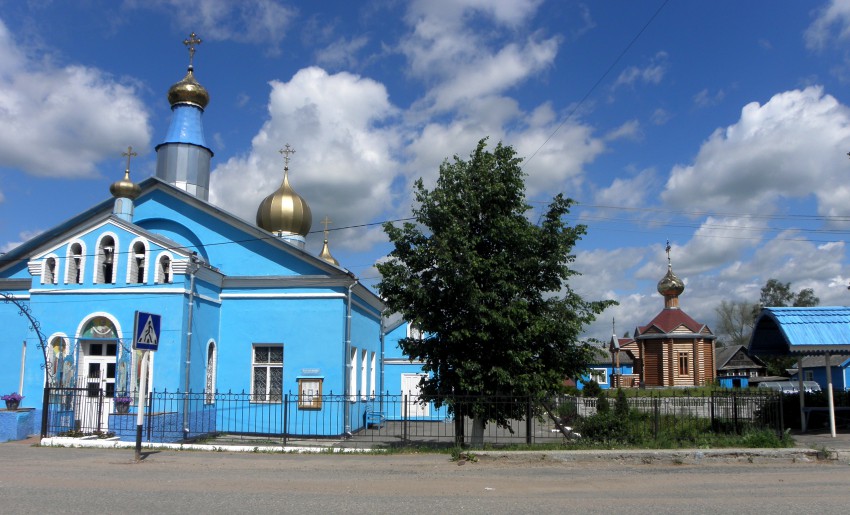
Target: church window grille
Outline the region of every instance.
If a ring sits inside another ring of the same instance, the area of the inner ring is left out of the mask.
[[[283,345],[253,345],[252,376],[252,386],[253,402],[281,402],[283,386]]]
[[[207,354],[206,374],[205,391],[205,404],[214,404],[215,400],[216,376],[216,348],[215,343],[210,342]]]

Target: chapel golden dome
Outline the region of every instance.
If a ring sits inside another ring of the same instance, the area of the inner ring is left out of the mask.
[[[168,101],[173,106],[180,103],[186,103],[198,106],[203,110],[208,104],[210,99],[209,94],[205,88],[195,79],[192,65],[190,65],[186,75],[183,79],[171,86],[168,92]]]
[[[337,259],[333,257],[329,250],[328,237],[328,226],[331,222],[327,215],[321,223],[325,225],[324,234],[324,240],[323,247],[319,255],[319,258],[323,259],[323,260],[336,266],[339,266],[339,263]]]
[[[127,165],[123,179],[122,179],[111,184],[109,189],[114,198],[127,198],[133,200],[139,196],[141,192],[141,188],[130,180],[129,174],[130,162],[131,157],[135,157],[137,155],[130,146],[126,152],[121,155],[127,157]]]
[[[288,166],[289,154],[295,153],[287,143],[284,150],[279,151],[285,155],[286,164],[283,181],[280,187],[261,202],[257,211],[256,222],[259,227],[279,236],[294,235],[306,236],[309,232],[312,225],[312,216],[310,208],[305,199],[295,192],[289,184],[288,175]]]
[[[668,262],[668,269],[666,275],[657,283],[657,291],[666,298],[669,297],[678,297],[678,295],[682,294],[685,288],[683,281],[678,278],[673,272],[670,254],[671,248],[669,241],[668,241],[665,249],[667,254]]]

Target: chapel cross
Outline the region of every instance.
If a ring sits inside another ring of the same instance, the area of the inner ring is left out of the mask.
[[[189,62],[190,69],[193,65],[193,58],[195,51],[195,46],[201,44],[202,40],[193,32],[192,32],[189,37],[183,41],[183,44],[187,46],[189,51],[190,57],[190,64]]]
[[[328,226],[333,222],[326,216],[322,222],[321,222],[324,226],[324,230],[325,238],[327,238],[328,230]]]
[[[288,170],[288,166],[290,158],[290,155],[295,153],[295,150],[287,143],[284,148],[278,151],[284,156],[285,165],[285,169]]]
[[[126,152],[122,152],[122,157],[127,157],[127,162],[126,171],[129,172],[130,168],[130,161],[132,157],[136,157],[138,155],[135,151],[134,153],[132,146],[128,146],[127,150]]]

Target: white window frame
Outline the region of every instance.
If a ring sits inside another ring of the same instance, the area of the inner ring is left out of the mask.
[[[205,404],[214,404],[215,400],[217,373],[217,347],[214,340],[210,340],[207,347],[206,360],[205,389]]]
[[[85,243],[80,240],[75,240],[68,244],[66,255],[65,272],[65,284],[83,284],[84,280],[85,265],[86,247]],[[74,252],[75,246],[79,248],[79,253]],[[79,280],[75,280],[75,276],[79,276]]]
[[[173,265],[174,261],[173,255],[169,252],[162,252],[157,256],[156,260],[154,278],[154,282],[157,284],[168,284],[173,283],[174,279]],[[163,259],[168,259],[168,276],[167,281],[163,276],[163,270],[162,263]]]
[[[117,275],[118,264],[117,251],[120,248],[118,236],[108,231],[99,237],[96,245],[95,264],[95,269],[93,282],[97,284],[115,284]],[[111,277],[105,277],[103,266],[104,262],[105,264],[107,248],[111,246],[112,258]],[[106,238],[111,238],[112,245],[105,244]]]
[[[365,348],[361,351],[360,368],[360,372],[361,378],[360,383],[360,395],[361,399],[367,399],[369,393],[368,386],[367,366],[368,364],[368,352]]]
[[[284,353],[284,344],[280,343],[262,343],[258,344],[253,344],[251,350],[252,354],[251,359],[251,380],[250,387],[252,403],[281,403],[283,400],[283,375]],[[269,358],[266,362],[257,361],[257,350],[261,348],[268,349],[280,349],[281,357],[281,362],[271,361],[271,353],[269,350]],[[275,399],[271,386],[271,382],[272,370],[280,369],[280,387],[279,398]],[[266,380],[263,392],[257,392],[255,379],[256,371],[261,369],[265,370],[265,376]]]
[[[600,385],[604,384],[608,384],[608,373],[607,369],[603,368],[590,368],[589,375],[590,379],[595,381]],[[597,378],[601,375],[601,380]]]
[[[804,368],[804,381],[814,381],[814,379],[813,375],[814,371],[812,370],[805,370]]]
[[[376,352],[372,352],[370,362],[370,397],[374,399],[376,392],[376,361],[377,357]]]
[[[353,346],[350,348],[349,365],[349,399],[352,401],[356,400],[357,396],[357,367],[358,349]]]
[[[58,271],[60,267],[58,255],[51,254],[43,258],[41,274],[41,284],[58,284]],[[53,265],[52,270],[49,265],[52,260]]]
[[[130,244],[128,249],[127,268],[126,280],[127,284],[143,284],[147,283],[150,268],[149,251],[149,246],[147,240],[140,238],[135,238]],[[143,252],[141,252],[144,269],[142,280],[138,282],[138,269],[139,263],[137,259],[139,254],[136,247],[140,244],[143,248]]]

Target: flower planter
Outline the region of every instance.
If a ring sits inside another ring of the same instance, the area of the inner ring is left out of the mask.
[[[129,413],[130,404],[128,403],[116,403],[115,406],[116,413],[121,414],[125,414]]]
[[[10,411],[14,411],[18,410],[18,409],[20,402],[19,400],[5,400],[6,409]]]

